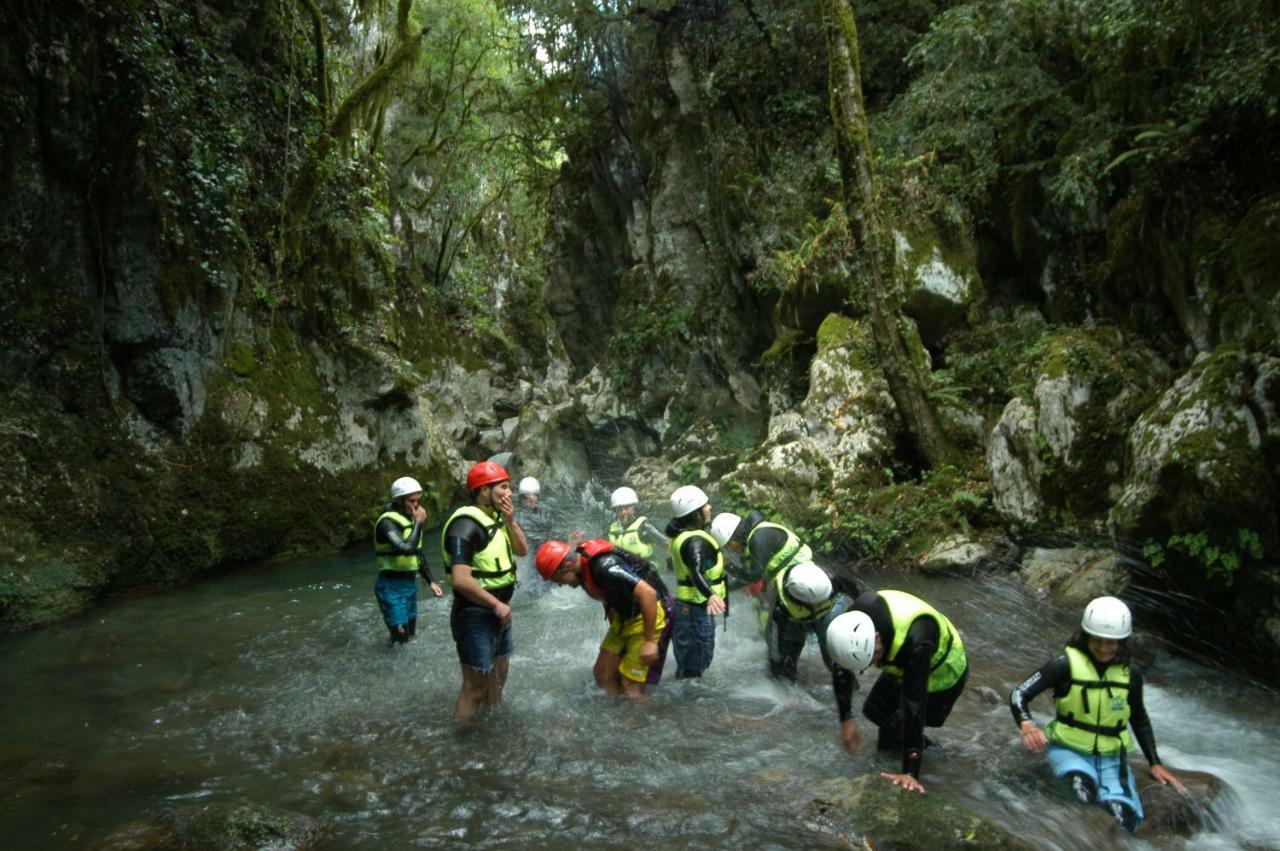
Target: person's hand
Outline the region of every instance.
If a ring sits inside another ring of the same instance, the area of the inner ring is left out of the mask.
[[[430,588],[433,595],[438,598],[442,597],[444,593],[442,587],[433,580],[430,584]]]
[[[426,521],[428,515],[426,510],[420,503],[414,507],[413,514],[414,522],[421,523]]]
[[[1033,753],[1043,753],[1047,745],[1047,738],[1042,729],[1032,721],[1026,720],[1020,724],[1020,738],[1025,747]]]
[[[855,755],[860,746],[860,733],[853,719],[849,719],[841,722],[841,737],[842,745],[846,751],[851,755]]]
[[[726,605],[723,599],[719,596],[714,594],[708,599],[707,609],[708,613],[713,616],[724,613],[726,609]]]
[[[640,661],[647,665],[653,665],[657,663],[659,658],[657,641],[642,641],[642,643],[639,654]]]
[[[510,606],[499,601],[492,610],[499,620],[503,627],[509,626],[511,622],[511,611]]]
[[[1153,779],[1164,785],[1171,785],[1180,792],[1185,793],[1187,792],[1185,785],[1170,771],[1162,765],[1155,765],[1150,767],[1150,773]]]
[[[886,772],[881,772],[881,777],[887,779],[895,786],[908,791],[918,792],[921,796],[925,794],[925,789],[918,779],[908,774],[898,774]]]
[[[496,497],[495,506],[508,522],[512,519],[514,510],[514,503],[510,492],[508,491]]]

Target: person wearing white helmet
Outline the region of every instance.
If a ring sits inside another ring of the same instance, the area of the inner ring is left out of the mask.
[[[419,575],[426,581],[435,597],[441,597],[444,591],[432,578],[424,548],[426,511],[422,504],[422,487],[414,478],[406,476],[397,479],[390,488],[390,499],[375,522],[374,544],[378,574],[375,584],[375,595],[392,643],[404,644],[416,634],[416,623],[418,614],[417,579]]]
[[[765,514],[752,510],[745,519],[727,511],[718,515],[712,520],[711,533],[726,551],[739,554],[742,562],[741,579],[746,585],[745,592],[752,598],[758,626],[762,632],[767,632],[767,622],[772,608],[771,603],[764,599],[763,592],[784,568],[804,562],[812,562],[813,552],[792,530],[782,524],[765,520]]]
[[[517,491],[516,517],[525,533],[529,552],[517,560],[520,571],[520,583],[529,597],[536,597],[553,587],[551,583],[545,582],[538,574],[534,565],[533,554],[540,545],[552,536],[553,520],[541,498],[541,486],[539,480],[531,476],[525,476],[518,482]]]
[[[919,777],[926,740],[924,727],[942,727],[967,682],[968,664],[961,635],[952,622],[925,601],[903,591],[866,591],[855,599],[850,611],[835,618],[827,628],[826,643],[834,663],[855,676],[874,664],[882,671],[863,704],[862,714],[879,728],[878,750],[903,752],[901,773],[884,772],[880,775],[902,789],[925,793]],[[836,696],[843,746],[852,754],[859,746],[861,736],[851,715],[851,691]]]
[[[608,530],[608,539],[614,546],[622,548],[644,559],[653,560],[656,553],[667,547],[670,542],[648,520],[646,516],[638,514],[638,496],[634,490],[626,485],[612,491],[609,505],[616,515]]]
[[[1132,748],[1131,728],[1157,782],[1186,790],[1180,780],[1159,761],[1152,725],[1143,700],[1143,677],[1130,658],[1128,645],[1133,623],[1128,607],[1116,597],[1106,596],[1093,599],[1085,609],[1080,628],[1059,654],[1012,690],[1008,701],[1023,744],[1031,753],[1047,753],[1054,775],[1065,780],[1081,802],[1102,806],[1126,829],[1134,832],[1144,818],[1141,802],[1129,770],[1128,753]],[[1057,717],[1042,729],[1033,719],[1027,705],[1040,693],[1052,689]]]
[[[675,489],[670,498],[672,517],[665,531],[670,540],[669,551],[677,580],[675,622],[673,626],[672,645],[677,665],[677,678],[699,678],[711,663],[715,644],[715,615],[727,614],[725,570],[725,559],[715,539],[705,530],[712,514],[709,499],[701,489],[691,484]]]
[[[810,560],[780,569],[761,595],[769,615],[765,634],[770,676],[795,682],[799,657],[810,634],[817,636],[823,663],[832,674],[837,700],[842,692],[851,693],[852,679],[840,666],[833,665],[831,656],[823,639],[831,622],[850,608],[852,601],[862,592],[856,582],[841,575],[831,573]]]

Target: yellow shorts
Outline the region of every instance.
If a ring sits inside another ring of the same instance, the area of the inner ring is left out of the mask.
[[[609,630],[599,648],[620,656],[619,671],[620,675],[631,681],[645,682],[648,676],[649,666],[640,660],[640,653],[644,638],[644,627],[643,614],[638,614],[625,621],[611,617]],[[666,618],[665,611],[659,601],[655,626],[655,641],[660,639],[665,628]]]

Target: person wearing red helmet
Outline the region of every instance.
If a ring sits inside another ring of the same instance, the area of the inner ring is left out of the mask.
[[[491,460],[475,464],[467,474],[466,486],[472,502],[456,510],[442,528],[442,554],[452,579],[453,597],[451,628],[462,670],[462,682],[454,714],[461,723],[469,723],[483,706],[499,703],[507,675],[509,658],[513,650],[510,602],[516,583],[515,557],[528,553],[527,538],[514,516],[513,490],[507,470]]]
[[[545,580],[584,589],[591,597],[604,603],[610,626],[600,646],[593,672],[596,683],[608,693],[642,698],[646,684],[658,684],[670,635],[670,613],[674,603],[652,563],[603,539],[585,540],[575,548],[561,540],[549,540],[539,548],[535,561],[539,573]]]

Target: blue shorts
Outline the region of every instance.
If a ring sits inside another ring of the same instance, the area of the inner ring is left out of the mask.
[[[460,663],[480,673],[489,673],[497,660],[510,656],[513,651],[511,626],[503,627],[498,618],[490,609],[477,606],[454,606],[450,615],[451,629]]]
[[[402,626],[418,618],[417,577],[416,573],[389,576],[387,571],[380,572],[375,582],[375,594],[385,623],[390,627]]]
[[[710,666],[713,657],[715,642],[715,620],[708,613],[705,607],[677,601],[671,643],[677,665],[677,677],[698,677]]]
[[[1122,755],[1098,756],[1082,753],[1057,744],[1050,744],[1047,754],[1052,769],[1056,777],[1063,777],[1071,773],[1080,773],[1091,779],[1096,786],[1098,803],[1104,804],[1110,801],[1119,801],[1133,809],[1140,823],[1144,815],[1139,797],[1136,793],[1136,782],[1128,765],[1124,765],[1126,778],[1121,777]]]

